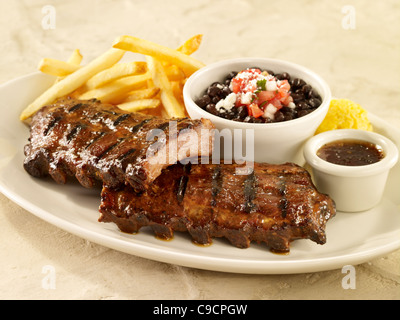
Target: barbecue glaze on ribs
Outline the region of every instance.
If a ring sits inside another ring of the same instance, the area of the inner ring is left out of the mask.
[[[307,171],[294,164],[273,165],[256,163],[253,172],[248,175],[238,175],[236,169],[238,165],[234,164],[184,165],[178,164],[164,169],[162,174],[155,180],[150,188],[141,194],[135,193],[129,185],[118,189],[103,186],[99,222],[114,222],[122,232],[135,233],[145,226],[150,226],[158,238],[171,239],[176,231],[188,231],[196,244],[210,244],[215,237],[226,237],[235,247],[248,248],[251,242],[266,243],[273,251],[288,252],[291,240],[300,239],[308,239],[323,245],[326,241],[325,227],[328,220],[335,215],[335,205],[332,199],[316,190]]]
[[[25,156],[24,167],[29,174],[36,177],[50,175],[57,183],[65,184],[68,176],[75,176],[82,185],[88,188],[92,187],[98,182],[115,187],[124,184],[128,184],[138,192],[144,191],[170,162],[169,155],[179,161],[186,158],[190,149],[185,143],[194,133],[200,137],[195,143],[196,156],[210,156],[213,148],[214,128],[210,120],[191,120],[187,118],[169,120],[137,113],[125,112],[113,105],[103,104],[97,100],[83,101],[67,98],[56,101],[54,104],[44,107],[35,114],[32,120],[29,143],[25,147]],[[164,146],[163,153],[155,147],[160,132],[165,134],[165,141],[159,141],[159,146]],[[164,154],[166,158],[159,161],[154,161],[159,154]],[[169,132],[171,123],[175,125],[174,129],[175,136]],[[173,141],[175,149],[168,147]],[[154,158],[148,156],[154,153]]]
[[[254,171],[246,175],[238,174],[240,166],[235,164],[184,164],[153,163],[147,152],[154,147],[154,139],[147,139],[154,128],[165,133],[165,138],[161,138],[167,154],[171,144],[193,131],[203,138],[195,141],[198,152],[195,157],[212,156],[214,126],[207,120],[175,119],[177,136],[170,136],[170,120],[134,113],[127,113],[112,105],[104,104],[97,100],[83,101],[65,98],[41,109],[33,116],[29,141],[25,148],[24,169],[35,178],[50,175],[57,183],[66,183],[68,176],[75,176],[84,187],[92,187],[99,183],[102,187],[99,222],[114,222],[122,232],[135,233],[145,226],[150,226],[159,238],[171,239],[176,231],[187,231],[195,243],[210,244],[213,238],[224,237],[238,248],[247,248],[251,242],[265,243],[274,251],[289,252],[290,242],[296,239],[309,239],[319,244],[326,243],[325,227],[328,220],[336,214],[333,200],[316,190],[307,171],[294,164],[273,165],[254,163]],[[188,154],[177,141],[177,160],[185,159]]]

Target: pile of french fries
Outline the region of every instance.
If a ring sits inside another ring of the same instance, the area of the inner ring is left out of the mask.
[[[205,65],[189,55],[198,50],[202,40],[201,33],[191,38],[176,50],[145,40],[130,36],[122,36],[117,38],[110,49],[100,56],[83,66],[81,64],[83,58],[79,50],[75,50],[67,61],[45,58],[40,63],[38,68],[41,72],[52,75],[57,77],[53,85],[28,106],[19,116],[22,121],[27,120],[35,114],[40,108],[53,102],[59,98],[68,96],[78,99],[87,100],[96,98],[103,103],[109,103],[129,112],[142,112],[172,118],[179,118],[187,116],[183,102],[182,91],[185,82],[190,75]],[[127,51],[145,55],[145,61],[119,62]]]

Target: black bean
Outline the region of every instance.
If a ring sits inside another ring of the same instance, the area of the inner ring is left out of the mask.
[[[312,91],[312,87],[308,84],[306,84],[302,86],[301,91],[306,95]]]
[[[302,117],[312,112],[313,111],[315,110],[313,109],[308,109],[304,110],[299,110],[297,114],[299,116],[297,117]]]
[[[310,95],[310,99],[311,97],[315,98],[319,98],[317,99],[322,100],[319,94],[314,90],[312,90]]]
[[[316,98],[312,98],[308,100],[308,104],[312,107],[310,108],[315,108],[321,105],[321,103],[322,103],[320,99]]]
[[[277,111],[274,116],[275,123],[276,122],[280,122],[285,120],[285,116],[284,115],[281,111]]]
[[[291,93],[292,99],[293,97],[294,102],[297,102],[305,99],[304,94],[301,92],[296,93],[295,91],[295,93]]]
[[[223,98],[224,98],[230,94],[231,92],[231,91],[228,86],[224,86],[224,88],[223,88],[221,93]]]
[[[284,106],[279,110],[282,112],[286,114],[287,113],[292,113],[293,111],[293,109],[285,106]]]
[[[237,74],[237,72],[233,72],[235,71],[231,72],[230,72],[226,78],[226,80],[227,80],[231,81]]]
[[[307,83],[303,80],[299,78],[295,78],[290,81],[291,86],[295,88],[300,88],[306,84]]]
[[[237,116],[241,118],[242,119],[246,118],[248,116],[248,112],[246,107],[242,106],[239,107],[235,109],[237,109]]]
[[[206,111],[210,112],[211,114],[218,115],[219,113],[217,109],[216,108],[215,104],[210,103],[210,105],[209,103],[206,107]]]
[[[298,109],[302,110],[309,109],[310,107],[308,103],[304,100],[300,100],[302,101],[299,101],[296,105]]]
[[[233,107],[232,110],[226,113],[226,118],[232,120],[236,117],[236,113]]]
[[[196,104],[200,106],[201,108],[205,108],[211,101],[210,97],[207,95],[203,95],[201,98],[196,101]]]
[[[278,75],[277,73],[275,77],[279,80],[290,80],[290,76],[289,73],[285,72],[279,74]]]
[[[213,98],[212,96],[211,102],[215,104],[216,104],[222,99],[218,96],[214,96]]]
[[[216,85],[214,86],[210,86],[207,91],[207,93],[210,97],[214,97],[218,95],[220,93],[221,89],[217,86]]]
[[[284,119],[285,117],[284,121],[288,121],[293,119],[295,118],[295,114],[293,113],[284,113]]]

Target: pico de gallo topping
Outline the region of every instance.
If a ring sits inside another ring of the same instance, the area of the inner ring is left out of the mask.
[[[322,100],[319,94],[308,84],[304,80],[290,76],[287,72],[279,73],[254,67],[243,70],[239,72],[230,72],[223,81],[212,83],[206,90],[206,91],[196,102],[200,107],[217,116],[231,120],[244,122],[257,123],[265,123],[286,121],[301,117],[313,111],[320,106]]]
[[[271,75],[266,71],[263,72],[259,69],[254,68],[241,71],[231,80],[230,88],[235,95],[236,93],[236,107],[245,106],[247,109],[249,115],[255,118],[263,117],[273,119],[276,112],[284,106],[295,108],[294,107],[293,99],[290,94],[290,85],[288,79],[280,80]]]

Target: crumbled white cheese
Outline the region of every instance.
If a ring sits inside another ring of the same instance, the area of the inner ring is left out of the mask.
[[[240,98],[242,104],[251,104],[253,96],[253,92],[245,92],[247,93],[243,93]]]
[[[278,90],[278,89],[276,81],[270,80],[271,81],[267,81],[266,84],[266,90],[269,91],[274,91]]]
[[[225,99],[221,100],[216,104],[216,108],[219,112],[223,112],[230,111],[234,106],[236,102],[237,96],[235,93],[230,93]]]
[[[276,113],[278,109],[272,104],[271,103],[266,107],[265,111],[269,113],[274,114]]]
[[[290,102],[288,105],[288,107],[292,109],[296,108],[296,106],[294,102]]]
[[[265,109],[264,114],[262,116],[265,118],[269,118],[273,120],[276,112],[277,112],[278,109],[273,105],[272,104],[268,104],[268,105]]]

